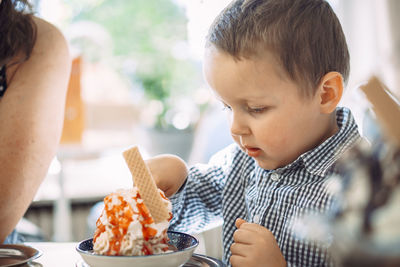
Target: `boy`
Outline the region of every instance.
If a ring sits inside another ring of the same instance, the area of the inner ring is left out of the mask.
[[[235,143],[214,156],[207,165],[194,165],[187,173],[183,163],[174,157],[162,156],[151,159],[148,163],[159,187],[169,195],[175,194],[171,199],[174,205],[171,229],[182,231],[197,231],[216,218],[223,218],[224,262],[237,266],[322,266],[332,264],[325,246],[296,238],[291,222],[307,211],[322,213],[329,209],[332,197],[324,186],[328,176],[335,174],[334,165],[337,158],[359,138],[357,127],[348,109],[336,107],[343,93],[343,87],[349,75],[349,57],[345,38],[338,20],[328,3],[322,0],[238,0],[231,3],[216,19],[209,32],[204,63],[205,78],[218,99],[223,103],[229,114],[230,130]]]

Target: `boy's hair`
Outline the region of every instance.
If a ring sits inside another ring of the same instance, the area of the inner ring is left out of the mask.
[[[218,49],[231,55],[238,60],[261,55],[263,51],[271,51],[291,79],[300,85],[302,96],[313,96],[322,76],[331,71],[340,72],[346,84],[349,74],[349,54],[344,34],[339,21],[329,4],[323,0],[235,0],[220,13],[210,28],[207,38],[207,45],[213,45]]]

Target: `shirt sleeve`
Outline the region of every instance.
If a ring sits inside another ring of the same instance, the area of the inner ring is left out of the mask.
[[[232,160],[232,153],[235,148],[231,145],[213,156],[210,160],[208,164],[196,164],[189,169],[189,173],[185,183],[178,193],[171,197],[173,217],[170,224],[170,230],[192,233],[197,233],[203,230],[217,220],[222,219],[222,193]]]

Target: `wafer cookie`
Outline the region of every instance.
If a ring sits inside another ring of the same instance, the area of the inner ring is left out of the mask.
[[[123,152],[123,155],[132,175],[135,184],[138,188],[142,199],[143,199],[144,203],[149,210],[156,224],[157,223],[163,221],[168,220],[169,216],[168,210],[163,201],[152,176],[139,151],[136,146]]]

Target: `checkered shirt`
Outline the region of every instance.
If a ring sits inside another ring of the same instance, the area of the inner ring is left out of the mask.
[[[327,190],[325,184],[327,179],[336,172],[334,166],[335,161],[360,138],[356,124],[348,108],[336,108],[337,123],[340,129],[336,134],[325,141],[317,147],[301,155],[292,163],[284,167],[273,170],[264,170],[257,165],[254,159],[245,154],[236,144],[232,144],[212,157],[208,164],[198,164],[190,168],[189,174],[184,186],[171,199],[173,206],[173,218],[170,225],[171,230],[193,233],[199,232],[216,220],[223,218],[223,242],[224,252],[223,261],[229,265],[230,247],[233,242],[233,234],[236,229],[234,222],[238,218],[243,218],[266,227],[273,233],[284,256],[289,266],[329,266],[333,264],[325,246],[308,240],[299,239],[291,226],[294,219],[299,218],[307,212],[325,213],[329,210],[333,197]]]

